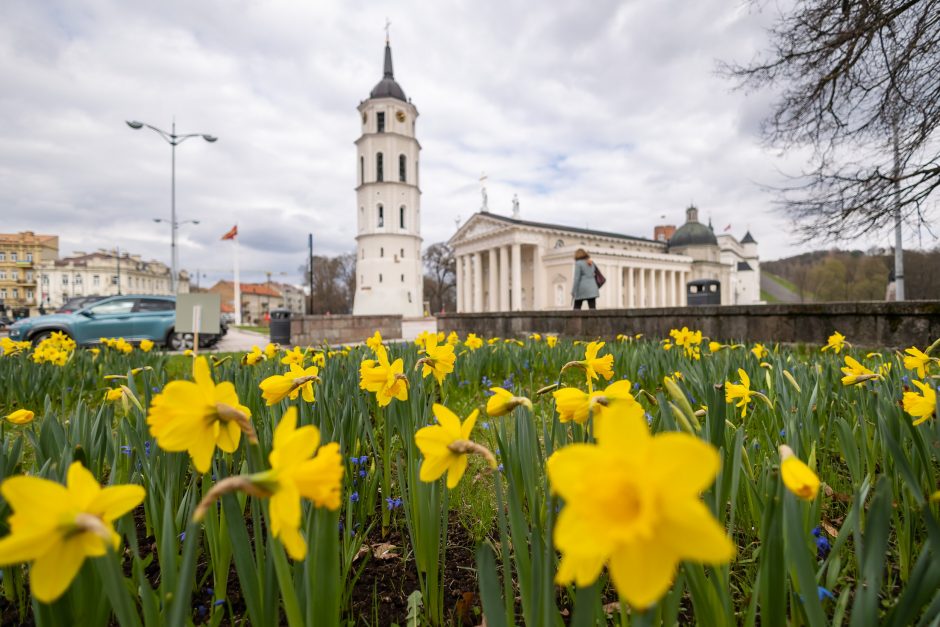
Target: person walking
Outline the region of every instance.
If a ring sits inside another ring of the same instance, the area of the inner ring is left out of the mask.
[[[572,291],[572,296],[574,300],[574,310],[582,310],[582,304],[586,301],[590,310],[596,309],[596,300],[599,294],[598,282],[595,276],[595,265],[586,251],[579,248],[575,253],[575,264]]]

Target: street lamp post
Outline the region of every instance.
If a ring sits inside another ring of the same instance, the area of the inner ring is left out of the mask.
[[[175,119],[172,124],[172,129],[170,133],[151,125],[138,121],[126,121],[127,125],[136,131],[146,126],[155,132],[171,145],[171,215],[170,219],[171,229],[171,287],[173,294],[177,293],[178,287],[177,229],[180,223],[176,220],[175,197],[175,150],[177,145],[192,137],[201,137],[206,141],[210,143],[217,141],[217,137],[207,134],[193,133],[195,134],[176,135]]]

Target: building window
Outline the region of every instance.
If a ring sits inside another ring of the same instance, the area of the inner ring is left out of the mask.
[[[405,254],[405,252],[403,248],[402,248],[400,252],[401,252],[400,257],[403,258],[404,258]]]
[[[32,262],[33,260],[33,256],[32,252],[27,252],[26,254],[26,258],[27,262]]]
[[[118,285],[118,281],[119,277],[116,275],[112,275],[111,280],[111,284],[114,285]]]
[[[378,207],[378,216],[377,227],[384,227],[384,207],[380,204]]]
[[[7,292],[6,288],[0,288],[0,299],[6,299],[7,297]]]
[[[377,133],[385,133],[385,112],[377,112]]]
[[[14,299],[18,299],[19,297],[19,295],[18,288],[13,288],[12,291],[12,298]]]
[[[365,169],[364,160],[364,156],[360,156],[360,184],[363,184],[365,181],[365,174],[364,167]]]
[[[26,274],[26,281],[28,282],[32,282],[33,280],[33,272],[31,271],[27,271]]]
[[[5,280],[6,278],[6,273],[4,270],[0,270],[0,280]]]
[[[47,274],[43,274],[42,277],[42,283],[46,285],[50,284],[49,283],[49,277]]]
[[[405,281],[405,276],[403,273],[401,276],[401,282],[404,283]]]
[[[98,275],[93,275],[92,280],[93,278],[93,286],[97,288],[100,284],[100,276]]]
[[[380,272],[379,277],[379,282],[381,283],[383,280],[383,276]]]
[[[31,289],[27,289],[26,292],[26,296],[27,300],[32,300],[33,298],[33,290]]]
[[[399,157],[399,182],[406,182],[406,157],[403,153]]]
[[[15,252],[11,252],[10,257],[11,257],[11,261],[16,262],[17,260],[17,253]]]
[[[376,154],[376,182],[383,182],[384,180],[383,155],[384,154],[380,152]]]
[[[405,218],[406,210],[405,206],[401,206],[400,209],[400,226],[401,230],[406,228]]]
[[[82,278],[80,274],[75,274],[74,276],[73,283],[77,285],[82,283]]]
[[[62,284],[64,285],[68,285],[69,283],[69,278],[67,274],[63,274],[62,277]]]
[[[0,261],[5,261],[6,254],[4,253],[6,252],[0,252]]]

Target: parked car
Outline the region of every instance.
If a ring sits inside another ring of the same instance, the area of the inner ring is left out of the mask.
[[[89,296],[79,296],[71,298],[55,311],[55,313],[73,313],[79,310],[87,307],[94,303],[104,299],[104,296],[96,295]]]
[[[14,322],[12,319],[3,314],[0,314],[0,329],[5,329],[13,324]]]
[[[175,327],[175,298],[171,296],[141,295],[126,295],[105,298],[70,314],[54,314],[20,320],[9,327],[10,339],[17,341],[29,340],[36,344],[56,331],[63,332],[83,346],[98,344],[101,337],[112,338],[123,337],[126,341],[137,342],[147,339],[166,346],[174,351],[193,347],[193,334],[176,333]],[[216,344],[227,331],[227,325],[223,324],[219,334],[200,334],[200,347],[210,347]]]

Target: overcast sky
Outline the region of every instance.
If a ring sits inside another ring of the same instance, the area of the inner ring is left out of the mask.
[[[130,130],[123,121],[134,118],[168,130],[175,116],[178,133],[209,133],[220,137],[214,145],[192,138],[177,149],[177,218],[200,220],[180,227],[180,266],[209,275],[203,282],[231,275],[231,244],[218,240],[235,222],[240,225],[243,280],[263,280],[266,270],[276,279],[298,281],[297,267],[304,263],[307,232],[313,232],[318,255],[354,250],[357,106],[381,77],[385,19],[389,18],[396,79],[419,110],[417,133],[422,146],[422,233],[426,244],[444,240],[480,206],[479,176],[486,172],[491,211],[509,214],[513,193],[519,194],[523,218],[651,237],[655,223],[681,223],[690,200],[720,233],[728,225],[739,238],[750,227],[764,260],[799,252],[786,220],[771,210],[771,197],[758,185],[782,182],[780,171],[799,167],[762,146],[756,133],[771,101],[769,94],[743,94],[715,73],[716,60],[747,60],[767,44],[763,29],[771,19],[743,0],[595,0],[398,2],[381,8],[376,2],[192,0],[2,0],[0,8],[0,230],[59,234],[61,255],[113,246],[169,262],[169,227],[152,219],[170,217],[170,147],[150,130]]]

